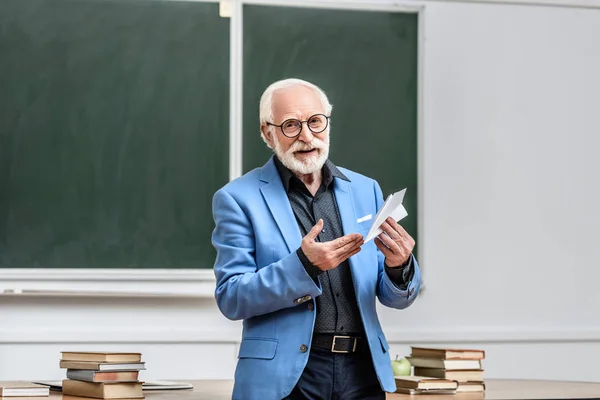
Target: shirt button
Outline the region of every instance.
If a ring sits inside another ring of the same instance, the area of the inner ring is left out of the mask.
[[[309,311],[313,311],[314,310],[314,306],[313,303],[309,303],[308,305],[308,309]]]
[[[308,348],[305,344],[302,344],[300,347],[300,351],[303,353],[307,352]]]

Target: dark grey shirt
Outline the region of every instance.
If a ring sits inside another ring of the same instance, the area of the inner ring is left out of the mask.
[[[341,263],[338,267],[324,272],[312,264],[305,255],[300,247],[297,253],[307,272],[314,279],[318,279],[322,288],[322,294],[316,298],[316,312],[317,312],[314,332],[362,335],[364,331],[355,295],[351,272],[348,260]],[[333,178],[350,181],[331,161],[327,160],[322,171],[322,182],[314,197],[302,182],[274,156],[274,160],[278,170],[302,235],[306,235],[319,219],[323,219],[324,227],[317,240],[321,242],[331,241],[344,235],[340,216],[333,188]],[[409,262],[404,268],[385,268],[390,279],[400,288],[406,290],[407,283],[413,277],[412,256]]]

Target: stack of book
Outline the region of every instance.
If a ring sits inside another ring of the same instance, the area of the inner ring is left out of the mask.
[[[485,391],[484,373],[482,361],[485,357],[484,350],[467,349],[430,348],[420,347],[411,347],[411,356],[407,358],[414,368],[413,374],[417,376],[451,380],[458,383],[457,392],[481,392]]]
[[[139,371],[145,369],[145,363],[141,361],[141,353],[91,352],[62,352],[60,367],[66,369],[67,379],[62,381],[62,393],[67,395],[107,399],[145,398],[142,391],[142,384],[139,380]]]

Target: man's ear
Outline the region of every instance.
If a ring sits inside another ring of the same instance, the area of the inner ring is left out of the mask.
[[[266,139],[270,139],[271,138],[271,134],[270,130],[266,125],[262,125],[261,127],[261,131],[264,136]]]
[[[266,124],[260,127],[262,137],[265,142],[269,148],[273,148],[274,142],[273,144],[271,128],[270,130]]]

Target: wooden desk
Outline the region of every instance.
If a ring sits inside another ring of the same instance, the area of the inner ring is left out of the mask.
[[[481,399],[492,400],[512,400],[516,399],[524,400],[559,399],[600,399],[600,383],[570,382],[534,380],[504,380],[490,379],[485,381],[487,389],[485,393],[468,393],[452,395],[443,395],[413,396],[401,394],[387,394],[387,400],[417,399],[422,400],[477,400]],[[234,382],[227,380],[204,380],[202,381],[188,381],[194,384],[194,390],[152,391],[145,391],[146,399],[151,400],[220,400],[231,399],[231,393]],[[63,396],[57,392],[51,392],[50,400],[90,400],[85,398],[70,396]],[[30,398],[34,400],[42,400],[45,398]]]

